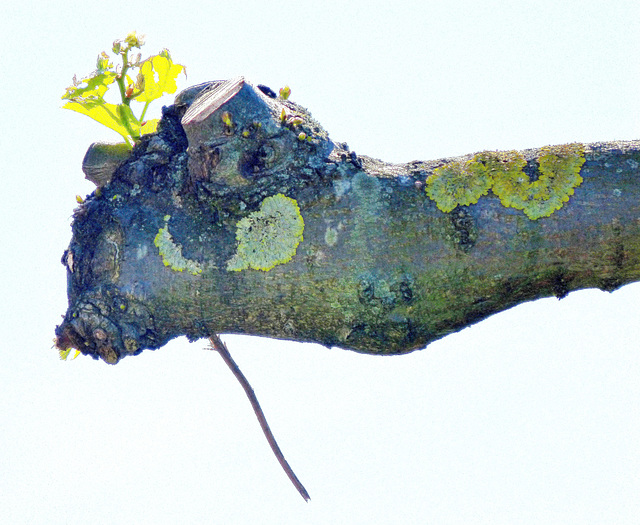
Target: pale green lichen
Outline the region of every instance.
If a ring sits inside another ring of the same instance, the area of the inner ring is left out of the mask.
[[[268,271],[277,265],[289,262],[296,253],[298,245],[303,239],[304,222],[296,201],[282,194],[277,194],[263,200],[259,210],[242,219],[237,223],[236,237],[238,244],[236,254],[227,262],[227,271],[239,271],[250,268],[257,270]]]
[[[330,226],[326,229],[324,238],[325,242],[328,246],[333,246],[337,243],[338,239],[338,231],[334,228]]]
[[[527,163],[522,154],[515,152],[485,152],[477,154],[469,161],[451,163],[436,169],[427,180],[426,193],[435,201],[438,208],[445,212],[450,212],[459,205],[468,205],[474,203],[491,188],[504,206],[522,210],[532,220],[549,216],[564,205],[582,181],[580,170],[585,161],[583,144],[568,144],[542,148],[538,159],[540,175],[537,180],[531,181],[529,177],[523,170]]]
[[[182,248],[174,242],[173,238],[168,228],[168,223],[170,215],[164,216],[165,224],[164,228],[160,228],[154,240],[154,244],[157,248],[165,266],[167,266],[176,271],[186,271],[194,275],[202,273],[202,267],[195,261],[185,258],[182,254]]]

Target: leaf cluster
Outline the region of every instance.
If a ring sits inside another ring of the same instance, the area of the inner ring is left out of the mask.
[[[143,37],[132,31],[124,39],[113,41],[112,52],[121,59],[121,64],[114,65],[109,55],[104,51],[97,57],[96,71],[79,80],[74,75],[72,84],[61,98],[68,101],[62,107],[86,115],[117,132],[124,138],[129,147],[133,147],[141,135],[154,132],[159,119],[145,120],[145,116],[150,103],[165,94],[175,93],[177,89],[176,79],[180,73],[186,74],[185,67],[173,62],[168,50],[164,49],[158,54],[142,60],[141,52],[131,56],[133,50],[141,48],[144,44]],[[117,104],[110,103],[105,100],[105,95],[113,85],[118,86],[121,102]],[[131,107],[132,100],[143,105],[139,118],[135,114]]]

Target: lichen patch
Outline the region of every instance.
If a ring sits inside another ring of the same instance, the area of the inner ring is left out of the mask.
[[[482,163],[475,158],[467,162],[455,162],[447,164],[434,170],[433,174],[427,179],[426,191],[430,198],[434,200],[441,211],[450,212],[459,205],[468,205],[476,203],[482,195],[487,195],[492,182],[487,170]]]
[[[542,148],[538,161],[540,175],[536,181],[530,181],[528,176],[515,171],[505,172],[497,172],[494,176],[494,182],[492,190],[500,199],[503,205],[521,209],[532,220],[549,216],[554,212],[560,209],[583,181],[580,175],[580,170],[585,161],[584,156],[584,150],[582,144],[569,144]]]
[[[277,265],[289,262],[296,253],[298,245],[303,240],[304,222],[298,206],[297,201],[282,194],[277,194],[263,200],[259,210],[243,218],[237,223],[236,238],[238,242],[236,253],[227,263],[227,271],[239,271],[251,268],[257,270],[268,271]]]
[[[338,240],[338,230],[330,226],[328,226],[325,232],[324,240],[327,245],[332,247],[333,245],[334,247]]]
[[[173,270],[182,272],[186,271],[194,275],[199,275],[202,271],[202,267],[195,261],[185,258],[182,254],[182,249],[173,239],[168,227],[168,223],[170,215],[164,216],[165,226],[159,230],[154,240],[154,245],[159,249],[159,254],[162,258],[164,265],[169,267]]]
[[[532,220],[550,216],[554,212],[561,208],[582,182],[580,171],[585,161],[583,144],[567,144],[542,148],[538,159],[539,177],[532,181],[524,171],[527,163],[520,152],[485,152],[475,155],[470,161],[450,163],[436,169],[426,181],[426,193],[442,211],[449,212],[461,205],[474,204],[491,189],[504,206],[521,210]]]

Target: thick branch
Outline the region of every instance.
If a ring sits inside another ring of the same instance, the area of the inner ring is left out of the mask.
[[[195,339],[217,333],[239,333],[313,342],[369,353],[396,354],[423,348],[430,342],[519,303],[551,295],[562,297],[572,290],[595,287],[608,291],[640,279],[640,142],[612,142],[580,146],[582,182],[559,210],[533,221],[522,209],[504,206],[495,186],[475,203],[443,212],[425,191],[425,183],[438,167],[486,168],[499,160],[506,166],[515,159],[522,159],[522,171],[531,181],[540,180],[544,149],[394,165],[352,153],[344,144],[334,144],[306,110],[290,102],[276,99],[238,78],[234,84],[210,83],[187,90],[165,112],[158,135],[146,139],[103,187],[77,211],[71,244],[63,259],[68,269],[70,306],[63,322],[56,330],[58,348],[72,347],[114,363],[124,356],[159,347],[180,334]],[[225,101],[211,94],[219,87]]]

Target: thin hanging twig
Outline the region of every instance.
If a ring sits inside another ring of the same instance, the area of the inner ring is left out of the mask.
[[[215,334],[209,337],[211,344],[210,349],[218,352],[231,370],[244,389],[267,440],[269,443],[273,452],[281,466],[293,484],[305,501],[310,501],[310,496],[293,471],[282,453],[268,424],[255,394],[248,381],[232,358],[226,346],[220,339],[218,335]]]

